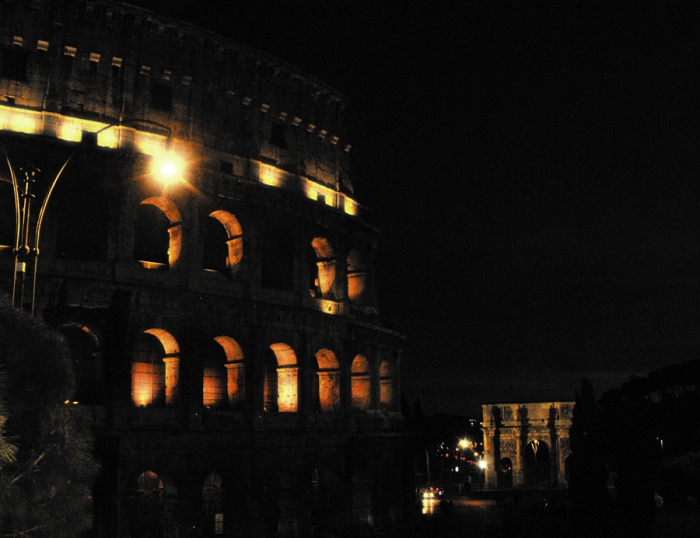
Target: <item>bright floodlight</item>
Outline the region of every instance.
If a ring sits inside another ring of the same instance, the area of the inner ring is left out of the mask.
[[[152,165],[153,174],[162,182],[166,185],[174,183],[181,177],[183,169],[182,163],[178,156],[171,152],[165,152],[155,156]]]
[[[485,469],[487,465],[486,466],[486,461],[482,460],[480,461],[479,462],[479,466],[481,469]]]

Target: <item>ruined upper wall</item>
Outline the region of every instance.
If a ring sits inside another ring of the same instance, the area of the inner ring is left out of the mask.
[[[105,1],[17,0],[0,3],[0,42],[1,50],[0,103],[110,122],[144,119],[166,126],[174,136],[201,147],[202,155],[215,154],[214,163],[235,156],[254,160],[309,178],[337,190],[352,192],[347,163],[348,144],[341,116],[348,100],[327,86],[284,62],[192,25],[125,4]]]

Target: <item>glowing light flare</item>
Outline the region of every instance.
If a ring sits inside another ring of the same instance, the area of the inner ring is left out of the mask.
[[[185,166],[183,161],[178,155],[173,152],[168,152],[162,151],[154,154],[151,169],[153,175],[166,186],[171,185],[181,180]]]
[[[479,468],[483,470],[484,469],[487,467],[486,461],[484,460],[480,460],[479,463]]]

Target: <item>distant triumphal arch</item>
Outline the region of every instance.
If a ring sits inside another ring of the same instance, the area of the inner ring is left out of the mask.
[[[484,472],[485,488],[492,489],[567,487],[567,466],[570,453],[569,432],[574,402],[537,402],[535,403],[500,403],[483,405],[484,458],[486,462]]]

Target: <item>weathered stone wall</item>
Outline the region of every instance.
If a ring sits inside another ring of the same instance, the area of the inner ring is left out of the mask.
[[[484,470],[486,487],[492,489],[502,489],[532,487],[567,487],[566,460],[570,456],[569,432],[574,402],[536,402],[534,403],[500,403],[483,405],[484,458],[486,465]]]
[[[38,204],[61,166],[72,157],[58,183],[43,224],[37,279],[36,312],[63,331],[75,351],[80,386],[73,403],[91,416],[103,470],[95,490],[96,536],[197,536],[214,534],[217,517],[224,536],[259,536],[274,530],[282,536],[311,535],[316,527],[337,534],[341,529],[397,523],[412,513],[412,457],[403,435],[399,406],[402,335],[382,326],[377,310],[374,268],[378,231],[366,221],[361,207],[351,197],[342,115],[345,99],[315,79],[267,56],[200,29],[118,3],[18,0],[0,4],[0,140],[16,172],[30,161],[41,170],[35,188]],[[9,169],[0,167],[0,220],[0,286],[10,293],[12,281],[13,200]],[[188,161],[181,182],[164,188],[151,171],[150,143],[170,146]],[[99,131],[120,136],[115,144],[99,138]]]

